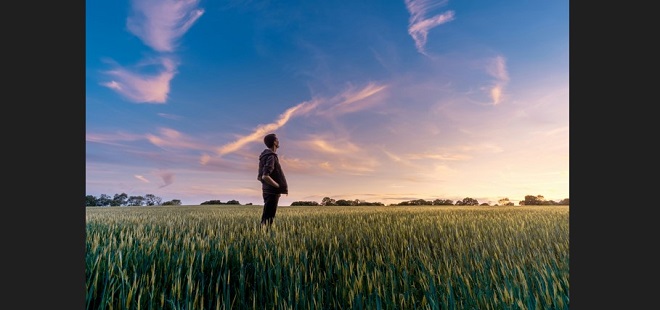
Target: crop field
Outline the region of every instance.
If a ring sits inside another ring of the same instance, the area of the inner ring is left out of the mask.
[[[569,206],[521,206],[501,207],[479,206],[380,206],[322,207],[279,206],[273,227],[267,231],[259,226],[262,206],[198,206],[116,207],[87,207],[86,212],[86,309],[431,309],[569,309]]]

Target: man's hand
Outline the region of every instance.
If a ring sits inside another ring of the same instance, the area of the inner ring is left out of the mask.
[[[262,178],[266,183],[270,184],[270,185],[275,187],[278,188],[280,187],[278,183],[273,180],[269,175],[263,175]]]

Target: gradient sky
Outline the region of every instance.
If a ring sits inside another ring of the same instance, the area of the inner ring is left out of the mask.
[[[569,1],[429,1],[423,0],[253,1],[99,0],[86,2],[86,194],[95,196],[125,193],[130,196],[153,194],[167,201],[178,198],[185,205],[196,205],[211,199],[263,205],[257,171],[264,135],[273,132],[280,138],[279,157],[289,184],[289,195],[282,195],[280,206],[296,201],[320,201],[325,197],[390,204],[416,199],[449,199],[455,201],[468,197],[492,204],[505,197],[516,203],[527,195],[541,195],[556,202],[569,197]]]

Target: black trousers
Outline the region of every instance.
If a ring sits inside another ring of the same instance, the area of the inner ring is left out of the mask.
[[[281,194],[265,193],[264,191],[263,196],[264,204],[261,221],[261,224],[268,224],[268,225],[272,224],[275,216],[278,205],[279,199]]]

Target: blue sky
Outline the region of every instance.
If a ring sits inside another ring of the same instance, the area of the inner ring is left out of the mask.
[[[180,199],[185,206],[215,200],[262,204],[260,183],[256,180],[258,155],[265,148],[262,137],[273,131],[280,138],[279,156],[289,184],[289,195],[281,197],[280,206],[296,201],[320,201],[325,197],[390,204],[415,199],[462,199],[468,197],[493,204],[505,197],[516,203],[527,195],[541,195],[556,202],[569,196],[569,1],[446,1],[376,0],[354,1],[245,1],[102,0],[86,2],[86,188],[86,195],[117,194],[140,195],[153,194],[165,200]]]

